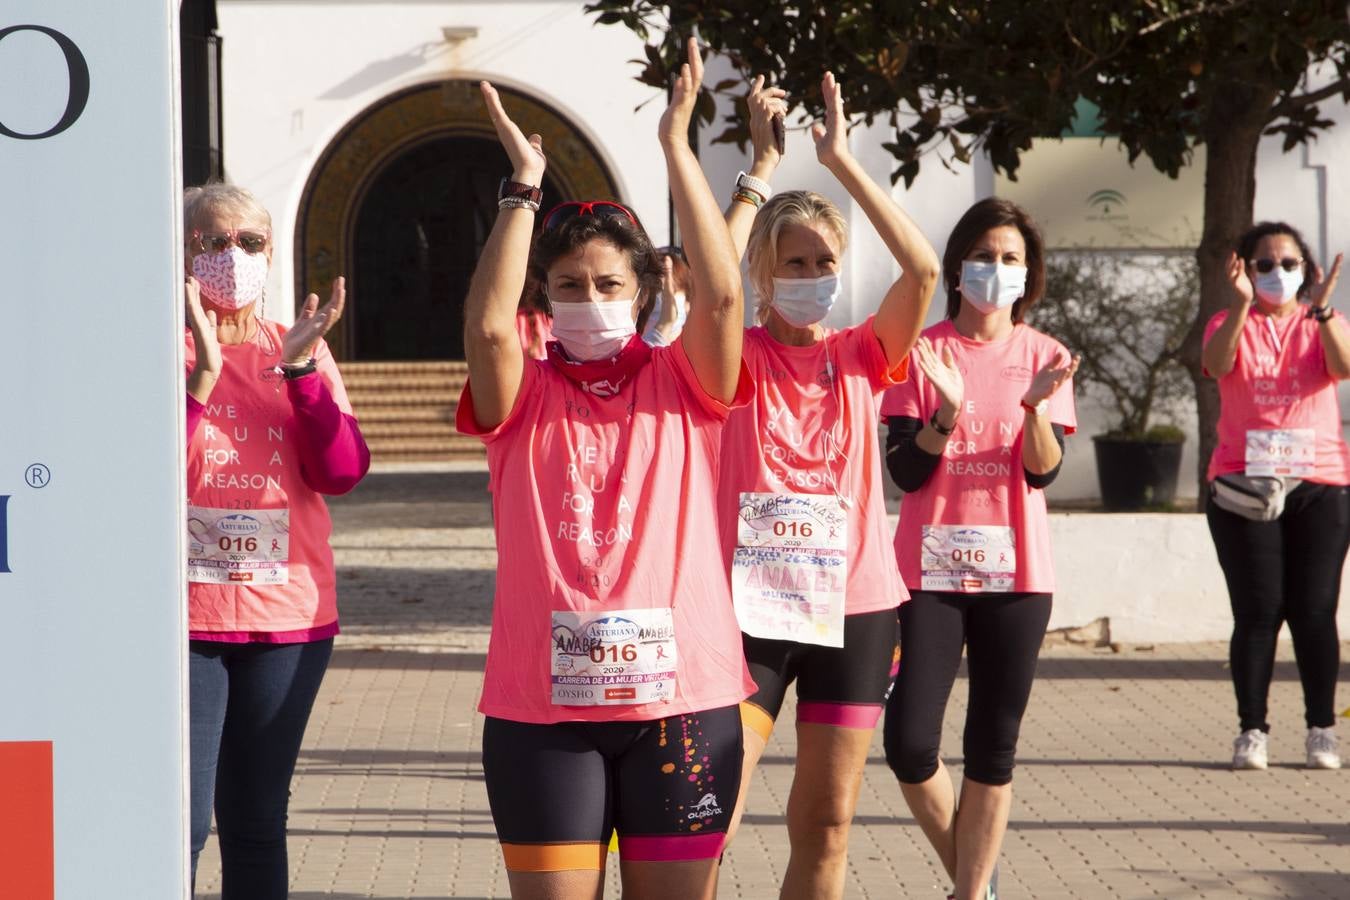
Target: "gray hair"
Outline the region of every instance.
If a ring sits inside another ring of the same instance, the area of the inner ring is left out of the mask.
[[[241,187],[220,183],[212,183],[186,189],[184,193],[184,228],[189,235],[203,217],[212,212],[228,212],[248,220],[255,220],[271,230],[271,217],[266,209],[252,193]]]

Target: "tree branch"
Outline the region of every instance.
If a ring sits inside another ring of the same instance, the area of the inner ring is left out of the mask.
[[[1288,97],[1272,107],[1268,121],[1288,116],[1297,111],[1341,93],[1350,92],[1350,75],[1317,90],[1306,93],[1296,97]]]

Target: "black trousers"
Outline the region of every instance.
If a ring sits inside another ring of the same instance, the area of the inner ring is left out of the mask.
[[[1235,624],[1230,644],[1230,662],[1241,730],[1258,729],[1268,732],[1267,703],[1278,634],[1283,623],[1289,624],[1303,692],[1307,727],[1330,727],[1334,722],[1334,695],[1339,666],[1339,641],[1336,619],[1342,569],[1350,541],[1350,488],[1304,482],[1289,493],[1283,515],[1271,522],[1252,521],[1208,503],[1207,519],[1228,588]]]
[[[979,594],[916,592],[900,607],[901,655],[897,677],[885,711],[884,742],[887,762],[903,784],[927,781],[937,770],[943,718],[964,648],[967,656],[969,696],[963,741],[964,777],[986,785],[1010,784],[1021,721],[1029,698],[1038,657],[1051,612],[1052,595],[1044,593]]]

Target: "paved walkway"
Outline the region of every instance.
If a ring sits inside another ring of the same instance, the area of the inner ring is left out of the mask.
[[[474,711],[485,649],[495,556],[482,470],[470,466],[443,472],[374,472],[354,494],[332,503],[345,626],[309,728],[294,787],[290,834],[293,899],[508,897],[478,763],[481,719]],[[1224,766],[1235,725],[1224,648],[1216,643],[1094,650],[1068,645],[1047,646],[1023,730],[1012,820],[1001,865],[1002,894],[1009,898],[1350,898],[1350,773],[1303,770],[1300,690],[1288,647],[1282,648],[1272,691],[1271,770],[1236,774]],[[906,809],[882,757],[878,735],[865,777],[850,843],[849,898],[942,898],[947,882]],[[795,753],[792,727],[778,729],[756,777],[744,826],[722,869],[720,897],[773,898],[787,857],[784,811]],[[202,856],[198,897],[219,897],[218,858],[213,839]],[[957,683],[943,750],[959,753],[965,683]],[[618,897],[616,866],[611,866],[609,897]]]

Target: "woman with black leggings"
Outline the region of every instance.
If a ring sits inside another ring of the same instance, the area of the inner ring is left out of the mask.
[[[1055,478],[1062,459],[1063,439],[1076,425],[1070,381],[1078,363],[1058,342],[1023,323],[1025,312],[1040,298],[1045,282],[1043,244],[1027,213],[1012,203],[992,198],[977,203],[960,219],[947,243],[942,272],[948,296],[946,320],[924,331],[912,355],[911,380],[888,391],[881,409],[889,424],[887,464],[894,481],[905,491],[895,543],[901,576],[913,597],[900,605],[901,660],[884,727],[886,756],[910,808],[955,884],[954,897],[964,900],[996,898],[996,862],[1011,807],[1011,777],[1018,734],[1050,613],[1053,577],[1044,490]],[[939,754],[942,721],[964,647],[968,659],[969,699],[964,738],[964,776],[959,802]]]
[[[1336,617],[1341,572],[1350,538],[1350,454],[1343,439],[1336,391],[1338,381],[1350,377],[1350,335],[1341,316],[1328,306],[1343,262],[1339,254],[1326,280],[1301,235],[1285,223],[1261,223],[1244,234],[1229,262],[1232,297],[1229,309],[1217,313],[1207,325],[1202,361],[1207,374],[1217,379],[1221,402],[1218,439],[1209,467],[1208,523],[1228,586],[1234,621],[1229,657],[1237,700],[1240,732],[1233,745],[1234,769],[1267,769],[1267,700],[1279,630],[1288,622],[1304,694],[1307,767],[1336,770],[1341,765],[1334,728],[1334,692],[1340,663]]]

